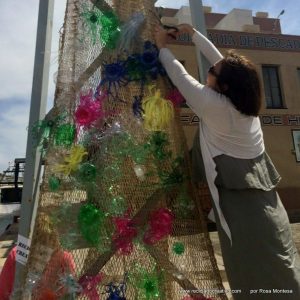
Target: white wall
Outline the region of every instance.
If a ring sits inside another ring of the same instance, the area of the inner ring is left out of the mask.
[[[253,25],[253,23],[252,10],[242,9],[233,9],[215,26],[215,29],[223,30],[236,31],[243,31],[243,25],[247,24],[248,25]]]

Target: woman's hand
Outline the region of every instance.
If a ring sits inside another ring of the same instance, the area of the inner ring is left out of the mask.
[[[157,49],[165,48],[167,43],[172,39],[171,35],[174,36],[178,35],[177,34],[177,31],[173,29],[166,30],[163,28],[159,26],[156,26],[155,31],[155,36],[154,34],[156,45],[159,48]]]
[[[187,24],[181,24],[175,27],[179,28],[178,29],[178,34],[188,33],[191,37],[195,31],[195,30],[191,25]]]

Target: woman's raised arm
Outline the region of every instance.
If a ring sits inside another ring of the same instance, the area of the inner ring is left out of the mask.
[[[222,54],[219,51],[209,39],[202,34],[196,30],[190,25],[188,24],[181,24],[177,26],[179,35],[183,33],[188,33],[192,39],[193,42],[198,50],[200,50],[207,59],[212,65],[214,64],[223,58]]]

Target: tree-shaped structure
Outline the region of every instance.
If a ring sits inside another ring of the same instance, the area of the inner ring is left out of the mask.
[[[84,0],[68,0],[63,31],[61,38],[59,65],[54,107],[49,115],[33,128],[45,158],[45,170],[32,242],[23,294],[29,294],[36,299],[226,299],[225,294],[214,292],[223,289],[204,221],[198,194],[190,178],[189,158],[182,129],[179,120],[179,108],[180,96],[174,88],[158,58],[159,51],[153,43],[153,30],[158,21],[153,0],[100,1]]]

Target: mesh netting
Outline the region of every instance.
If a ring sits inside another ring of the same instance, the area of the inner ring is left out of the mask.
[[[153,42],[153,28],[158,23],[153,0],[119,1],[88,1],[68,0],[65,17],[64,29],[61,37],[59,65],[54,107],[47,118],[58,122],[60,130],[64,126],[76,131],[75,139],[68,144],[59,139],[58,128],[55,134],[49,136],[45,158],[45,169],[36,221],[27,268],[27,277],[24,281],[24,291],[31,294],[33,299],[125,299],[182,299],[188,295],[205,296],[214,299],[227,299],[223,293],[213,292],[223,288],[204,220],[201,205],[201,198],[190,179],[189,157],[177,110],[165,129],[160,131],[145,129],[142,118],[138,118],[132,113],[133,99],[141,95],[145,99],[152,94],[151,84],[165,96],[172,87],[167,77],[160,74],[144,81],[132,80],[125,83],[121,81],[105,80],[105,65],[120,62],[133,53],[144,52],[144,41]],[[140,41],[131,46],[130,52],[121,52],[96,39],[94,35],[100,34],[94,25],[97,13],[114,12],[122,24],[126,23],[138,11],[146,18],[140,30]],[[103,104],[104,116],[87,129],[76,125],[74,115],[83,95],[99,92],[100,81],[111,92]],[[81,145],[83,159],[68,172],[59,172],[59,166],[65,165],[76,145]],[[154,229],[160,231],[167,227],[168,220],[172,220],[171,230],[161,237]],[[117,224],[124,229],[126,233],[117,230]],[[89,219],[82,212],[90,212]],[[86,23],[92,21],[91,27]]]

